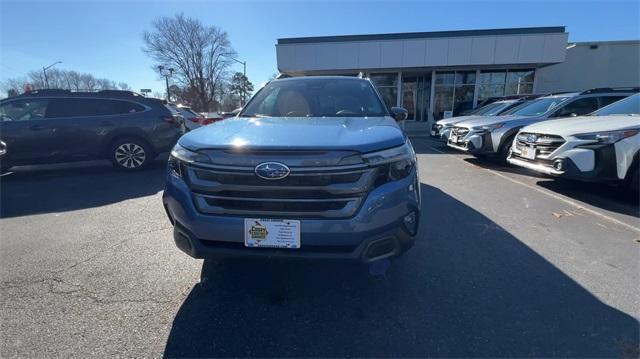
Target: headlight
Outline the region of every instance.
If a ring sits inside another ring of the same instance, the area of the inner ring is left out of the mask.
[[[486,131],[490,132],[497,129],[502,128],[504,125],[504,123],[495,123],[497,124],[485,125],[473,127],[472,126],[472,130],[477,131]]]
[[[185,163],[211,163],[211,162],[208,156],[195,152],[186,149],[178,144],[176,144],[172,150],[169,157],[168,164],[168,168],[171,174],[178,177],[182,177],[182,169]]]
[[[591,133],[580,134],[573,136],[579,139],[584,140],[592,141],[603,144],[609,144],[614,143],[626,138],[634,136],[640,131],[639,129],[628,129],[626,130],[614,131]]]
[[[382,175],[384,175],[383,181],[385,182],[389,180],[394,181],[407,177],[411,172],[415,164],[415,153],[408,139],[404,145],[381,151],[362,155],[365,162],[373,166],[382,166],[383,170]]]
[[[171,156],[188,163],[198,162],[205,163],[211,163],[209,157],[203,154],[191,151],[183,147],[178,144],[176,144],[171,152]]]

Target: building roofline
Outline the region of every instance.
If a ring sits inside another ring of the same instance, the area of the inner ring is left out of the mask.
[[[618,44],[640,44],[640,40],[606,40],[602,41],[586,41],[576,42],[568,41],[568,45],[572,44],[576,44],[576,46],[602,45],[613,44],[613,45]]]
[[[455,37],[482,36],[507,35],[523,35],[534,34],[565,33],[565,26],[554,26],[552,27],[536,27],[514,28],[492,29],[468,30],[441,31],[427,32],[392,33],[382,34],[347,35],[291,38],[281,38],[277,40],[277,44],[289,44],[312,43],[359,41],[384,40],[413,39],[422,38]]]

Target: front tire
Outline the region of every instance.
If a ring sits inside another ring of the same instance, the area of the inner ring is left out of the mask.
[[[508,166],[510,165],[507,160],[513,141],[515,137],[515,133],[514,135],[509,136],[503,143],[500,147],[498,153],[498,160],[500,164],[504,166]]]
[[[631,194],[637,197],[640,193],[640,170],[637,166],[631,175],[626,181],[625,186],[627,191]]]
[[[149,145],[143,140],[136,138],[124,138],[114,142],[110,148],[110,158],[115,167],[121,170],[128,171],[134,171],[142,169],[147,166],[155,157]]]

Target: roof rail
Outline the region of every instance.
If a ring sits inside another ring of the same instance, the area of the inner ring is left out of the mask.
[[[84,96],[99,95],[105,96],[106,95],[112,96],[133,97],[142,97],[142,95],[138,93],[132,91],[122,90],[78,90],[56,89],[38,89],[24,92],[22,95],[28,96],[49,95],[47,96],[56,95],[80,95]]]
[[[70,94],[71,92],[70,90],[58,89],[35,89],[37,90],[33,90],[25,92],[24,95],[46,95],[65,94]]]
[[[613,88],[595,88],[584,91],[581,94],[605,93],[610,92],[640,92],[640,87],[617,87]]]
[[[132,96],[136,97],[139,96],[143,96],[140,94],[132,91],[126,90],[102,90],[97,92],[97,93],[105,95],[115,95]]]

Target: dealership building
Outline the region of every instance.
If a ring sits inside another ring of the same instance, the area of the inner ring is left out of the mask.
[[[640,87],[640,41],[570,42],[565,27],[545,27],[382,34],[288,38],[278,39],[276,47],[278,69],[282,73],[295,76],[330,75],[355,75],[363,73],[372,80],[388,105],[406,107],[410,118],[420,121],[433,121],[474,107],[481,101],[490,97],[517,94],[535,94],[570,91],[578,91],[599,87]]]

